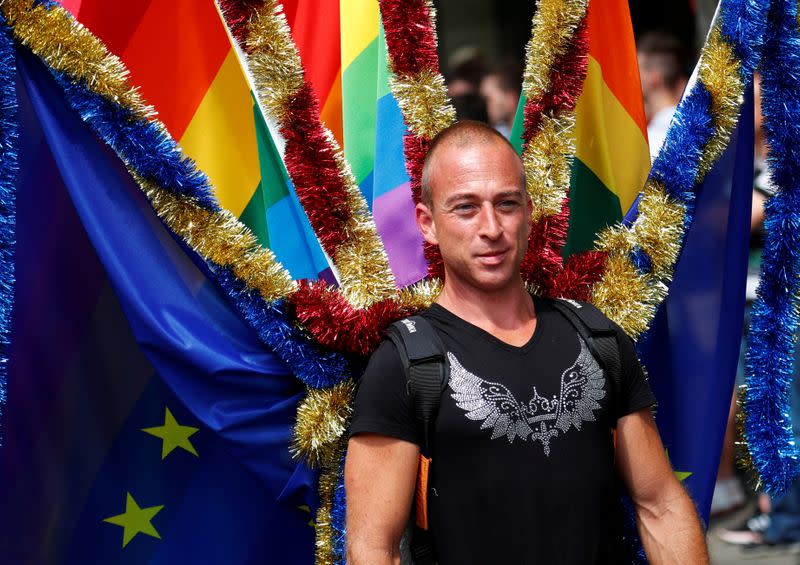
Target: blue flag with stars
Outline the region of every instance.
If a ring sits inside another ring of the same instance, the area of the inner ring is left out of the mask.
[[[306,467],[291,460],[287,447],[302,387],[207,279],[203,264],[171,236],[156,217],[122,163],[67,105],[56,83],[40,61],[23,48],[17,48],[17,85],[21,130],[17,209],[16,289],[8,379],[8,402],[3,415],[4,442],[0,455],[0,561],[7,563],[125,564],[224,563],[312,563],[314,547],[314,476]]]

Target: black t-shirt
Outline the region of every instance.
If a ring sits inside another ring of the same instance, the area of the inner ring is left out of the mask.
[[[533,298],[538,318],[535,333],[523,347],[512,347],[436,304],[423,313],[440,335],[450,360],[449,383],[443,394],[435,427],[431,470],[430,521],[440,564],[534,563],[539,564],[590,564],[614,562],[611,552],[619,523],[619,501],[613,465],[614,452],[612,430],[617,418],[655,404],[630,339],[618,328],[622,367],[622,376],[616,415],[610,392],[612,385],[568,321],[545,299]],[[408,392],[406,375],[394,345],[387,339],[373,355],[361,380],[350,434],[371,432],[421,444]]]

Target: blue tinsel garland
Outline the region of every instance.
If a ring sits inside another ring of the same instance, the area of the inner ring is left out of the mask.
[[[240,313],[256,331],[263,342],[269,345],[287,364],[295,375],[305,384],[313,388],[332,387],[351,375],[350,369],[342,354],[324,350],[288,321],[290,317],[287,311],[287,302],[283,300],[268,302],[256,291],[245,288],[244,284],[227,268],[217,267],[213,276],[226,294],[232,298]]]
[[[346,455],[346,448],[343,452],[339,467],[337,482],[334,492],[332,503],[331,516],[331,524],[333,543],[333,554],[334,562],[338,565],[346,565],[346,496],[344,482],[344,466]]]
[[[49,69],[63,90],[69,103],[103,140],[125,161],[127,166],[143,178],[154,181],[162,187],[175,193],[192,198],[197,204],[211,211],[216,211],[220,209],[206,175],[195,167],[194,162],[187,158],[176,143],[161,124],[134,116],[132,111],[88,89],[85,83],[76,81],[68,75]]]
[[[789,405],[793,374],[795,336],[798,330],[797,293],[800,288],[800,157],[797,150],[800,133],[800,38],[798,26],[796,1],[776,0],[773,8],[762,67],[762,106],[768,143],[770,177],[778,192],[766,204],[766,239],[762,257],[760,282],[753,307],[748,342],[746,394],[744,405],[745,423],[745,436],[754,467],[767,492],[774,494],[784,493],[791,486],[800,468],[790,415]]]
[[[12,39],[4,18],[0,14],[0,422],[6,400],[6,388],[12,312],[14,300],[15,273],[14,264],[16,213],[15,199],[18,165],[18,148],[19,127],[17,115],[16,76],[15,58]],[[0,429],[0,446],[2,446],[2,429]]]

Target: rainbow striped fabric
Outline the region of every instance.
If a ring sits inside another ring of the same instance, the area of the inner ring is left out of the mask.
[[[100,0],[66,0],[62,3],[124,60],[146,100],[158,110],[159,116],[185,151],[211,179],[221,204],[243,220],[276,255],[296,279],[322,277],[333,280],[326,259],[295,196],[281,159],[281,140],[273,137],[253,100],[247,80],[211,0],[201,2],[133,0],[125,3],[125,17],[110,12]],[[426,274],[420,236],[417,231],[402,151],[403,119],[389,88],[385,43],[383,38],[377,0],[284,0],[282,4],[309,78],[321,103],[321,118],[340,143],[366,199],[373,211],[399,285],[414,282]]]
[[[586,81],[576,109],[576,153],[571,176],[570,205],[570,224],[564,256],[593,248],[596,234],[606,226],[622,219],[643,187],[650,169],[650,160],[636,51],[628,3],[624,0],[591,0],[588,10],[589,56]],[[524,95],[520,101],[511,137],[512,144],[520,151],[523,126],[522,110],[526,101]]]
[[[341,0],[342,82],[344,137],[344,150],[363,193],[373,212],[376,223],[389,257],[391,267],[399,285],[415,282],[427,274],[422,251],[422,240],[416,226],[409,182],[405,167],[402,141],[405,128],[401,112],[389,89],[389,78],[386,49],[377,0]]]
[[[628,5],[625,0],[591,0],[588,10],[589,54],[587,77],[576,110],[576,154],[571,177],[571,219],[567,242],[564,251],[565,256],[592,248],[596,232],[623,217],[643,187],[650,169],[650,160],[636,51]]]
[[[101,0],[72,0],[63,4],[85,25],[122,59],[130,71],[133,83],[139,86],[145,99],[156,108],[160,119],[185,151],[210,178],[221,204],[251,227],[263,244],[271,248],[295,278],[329,277],[328,264],[292,189],[278,150],[254,100],[247,80],[213,2],[131,0],[112,10]],[[303,2],[287,3],[287,14],[305,24],[309,10],[300,8]],[[311,66],[315,84],[325,85],[324,64]],[[319,35],[301,25],[300,38]]]

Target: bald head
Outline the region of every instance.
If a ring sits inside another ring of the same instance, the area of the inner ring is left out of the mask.
[[[439,155],[446,153],[445,149],[462,150],[483,145],[497,145],[505,147],[513,154],[518,162],[523,190],[526,185],[524,167],[522,161],[508,140],[495,129],[481,122],[466,120],[461,120],[440,132],[432,141],[424,161],[421,183],[421,200],[427,207],[432,207],[432,182],[435,181],[434,166]]]

